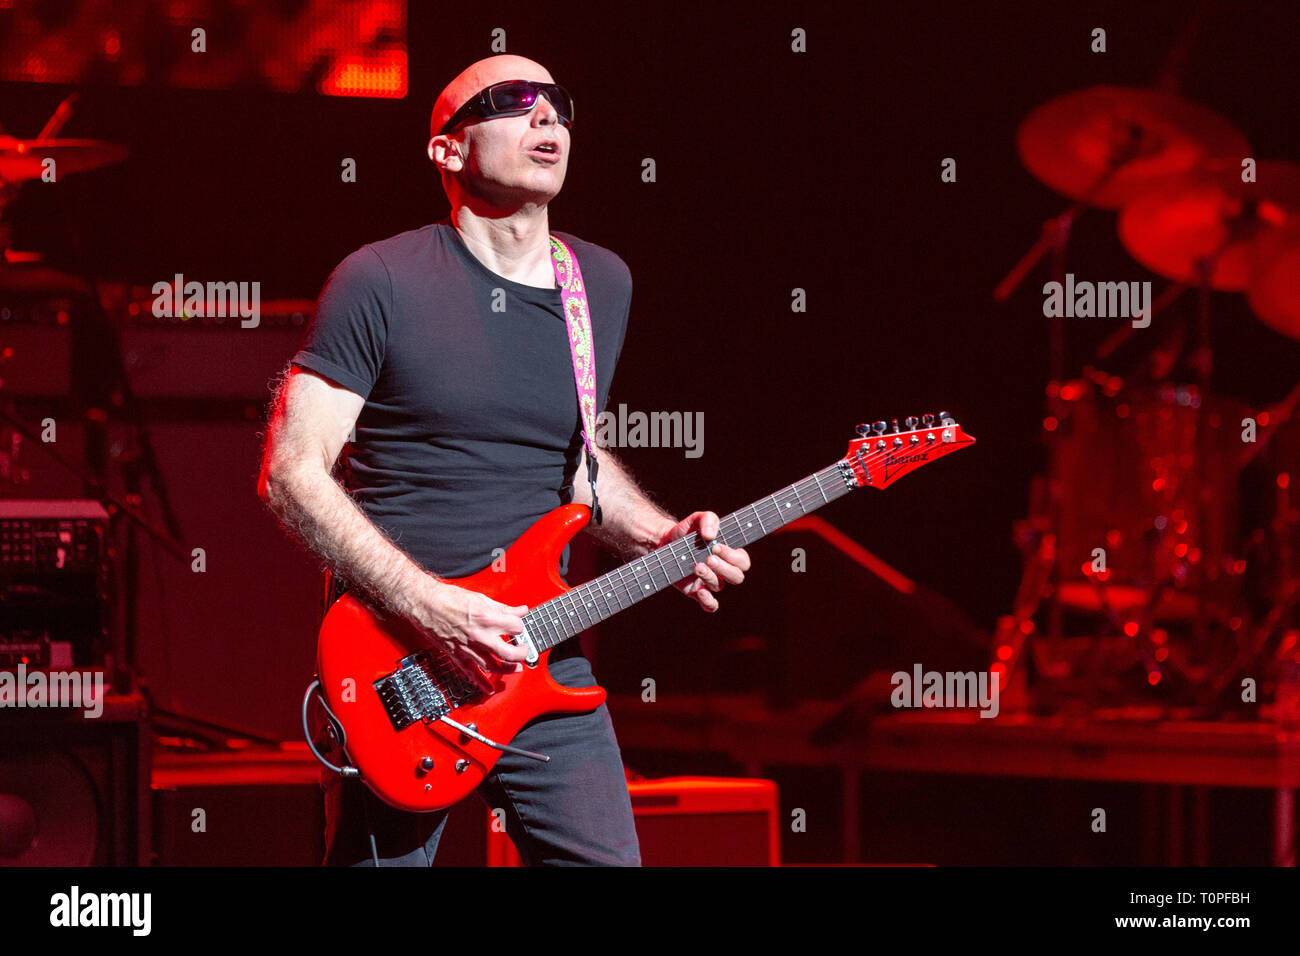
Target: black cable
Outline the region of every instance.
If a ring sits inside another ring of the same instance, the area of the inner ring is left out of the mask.
[[[301,714],[304,737],[313,755],[323,766],[345,778],[360,778],[360,770],[352,766],[340,766],[332,763],[319,752],[312,738],[308,724],[308,709],[312,694],[320,688],[320,682],[318,678],[309,685],[303,699]],[[322,695],[320,697],[321,705],[334,727],[339,740],[341,752],[346,756],[346,736],[341,724],[329,708]]]

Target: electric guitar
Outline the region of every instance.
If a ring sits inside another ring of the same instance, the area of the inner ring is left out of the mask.
[[[481,593],[506,604],[528,606],[522,635],[501,637],[527,649],[527,664],[515,673],[485,675],[492,692],[484,693],[408,622],[379,615],[349,593],[336,600],[321,625],[318,642],[318,678],[309,688],[303,704],[304,728],[310,695],[319,692],[349,765],[338,767],[321,756],[308,736],[313,753],[329,768],[361,780],[390,806],[423,813],[451,806],[475,790],[505,750],[545,762],[549,758],[510,746],[511,739],[528,721],[550,712],[591,712],[607,697],[602,687],[566,688],[552,679],[546,667],[550,649],[637,602],[688,577],[711,552],[712,544],[693,536],[678,539],[573,589],[558,575],[558,560],[565,545],[588,523],[589,508],[577,503],[560,506],[537,521],[491,567],[449,583]],[[946,412],[898,422],[860,426],[843,459],[721,519],[717,542],[740,548],[859,487],[886,488],[903,475],[975,442]]]

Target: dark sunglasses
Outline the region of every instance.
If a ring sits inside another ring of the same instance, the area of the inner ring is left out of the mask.
[[[561,124],[567,128],[572,128],[574,115],[573,97],[559,84],[519,80],[510,80],[491,85],[473,96],[453,114],[438,134],[445,135],[469,118],[489,118],[527,113],[533,108],[539,94],[546,96],[558,114]]]

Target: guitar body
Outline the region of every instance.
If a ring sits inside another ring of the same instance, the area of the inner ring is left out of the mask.
[[[419,721],[397,731],[374,684],[396,671],[401,660],[430,644],[407,622],[378,616],[349,593],[335,602],[323,621],[318,640],[317,666],[325,701],[346,729],[346,751],[367,785],[388,804],[406,811],[427,812],[451,806],[471,793],[494,767],[500,752],[439,721]],[[493,565],[473,575],[449,582],[506,604],[536,606],[569,590],[557,571],[562,548],[588,523],[588,507],[569,503],[540,518]],[[601,687],[574,689],[561,686],[548,674],[549,649],[538,654],[538,662],[515,673],[486,675],[494,693],[453,710],[447,716],[504,745],[529,721],[548,712],[588,712],[603,704],[606,694]],[[425,758],[432,758],[432,769],[423,769]]]

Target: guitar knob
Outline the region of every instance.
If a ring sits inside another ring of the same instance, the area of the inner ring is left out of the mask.
[[[470,767],[469,761],[465,759],[461,759],[456,761],[455,767],[456,773],[460,774],[465,772]]]
[[[872,430],[877,434],[883,434],[887,428],[887,423],[882,420],[875,422],[872,426]]]
[[[432,771],[434,767],[434,761],[432,757],[426,756],[420,760],[420,770],[425,773]]]
[[[908,416],[905,420],[905,424],[908,429],[911,430],[915,429],[918,423],[918,418],[915,416]]]
[[[925,428],[929,428],[933,426],[936,417],[931,413],[927,413],[922,416],[922,423]]]

